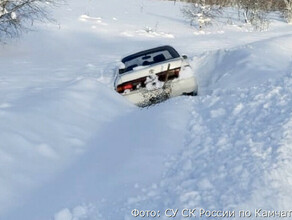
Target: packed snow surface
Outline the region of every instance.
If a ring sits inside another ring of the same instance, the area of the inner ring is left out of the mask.
[[[189,26],[180,13],[180,9],[184,4],[165,1],[143,0],[106,0],[92,1],[71,0],[54,11],[57,22],[52,24],[35,24],[38,31],[27,33],[20,39],[7,41],[0,49],[0,220],[118,220],[143,219],[132,215],[133,210],[150,210],[160,213],[160,219],[168,219],[166,209],[179,209],[176,219],[183,219],[182,209],[197,209],[197,218],[210,219],[207,215],[199,216],[199,210],[215,210],[236,211],[235,219],[243,219],[238,216],[239,210],[249,210],[253,213],[249,219],[255,219],[255,209],[274,211],[291,211],[292,196],[292,27],[279,20],[272,22],[269,30],[264,32],[251,32],[249,27],[230,25],[217,26],[201,31]],[[113,90],[114,69],[122,56],[160,45],[172,45],[182,54],[187,54],[199,84],[199,97],[176,97],[158,105],[142,109],[134,106]]]

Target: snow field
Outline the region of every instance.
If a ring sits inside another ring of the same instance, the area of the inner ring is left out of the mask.
[[[279,21],[273,22],[268,32],[252,32],[228,25],[221,30],[207,30],[201,33],[189,27],[179,13],[183,4],[164,1],[140,0],[80,1],[72,0],[55,12],[58,24],[37,24],[41,31],[26,34],[22,39],[14,41],[0,48],[0,218],[7,220],[34,220],[131,219],[131,209],[197,208],[233,210],[261,208],[272,209],[289,209],[291,185],[291,106],[292,28]],[[189,56],[199,82],[199,97],[177,97],[147,109],[138,109],[113,91],[112,84],[115,63],[123,56],[146,48],[167,44],[173,45],[180,53]]]

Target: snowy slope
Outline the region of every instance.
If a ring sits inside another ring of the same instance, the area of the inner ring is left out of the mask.
[[[55,11],[58,24],[36,24],[39,31],[26,34],[20,39],[10,41],[0,49],[0,220],[32,220],[131,219],[131,209],[156,210],[194,208],[233,210],[263,208],[270,210],[287,210],[291,202],[291,161],[292,57],[292,27],[278,21],[273,22],[268,32],[249,32],[248,29],[229,26],[199,32],[189,27],[180,14],[181,3],[149,0],[116,0],[84,1],[72,0]],[[147,109],[138,109],[113,91],[112,84],[115,63],[123,56],[139,50],[166,44],[173,45],[180,53],[188,54],[199,82],[199,97],[178,97]]]
[[[209,210],[224,210],[229,211],[250,210],[255,214],[254,209],[275,210],[290,210],[291,198],[291,167],[290,163],[291,149],[291,116],[292,112],[291,87],[291,62],[283,62],[286,58],[282,57],[283,66],[276,65],[270,66],[269,70],[274,69],[272,76],[267,69],[267,78],[263,79],[260,70],[268,65],[271,58],[268,56],[264,58],[255,56],[254,60],[248,60],[248,64],[252,65],[254,77],[246,79],[247,83],[238,83],[244,82],[241,68],[235,67],[245,60],[235,54],[245,54],[245,58],[255,54],[253,50],[262,50],[267,42],[251,44],[248,49],[238,48],[231,51],[220,51],[208,56],[204,55],[204,61],[202,65],[209,64],[215,61],[217,73],[225,69],[227,65],[231,71],[234,67],[237,74],[215,74],[212,69],[212,81],[207,83],[204,91],[209,93],[192,100],[192,118],[188,124],[189,130],[185,137],[185,146],[173,160],[172,164],[154,190],[151,186],[147,191],[152,195],[143,194],[129,200],[128,207],[135,207],[140,210],[166,210],[171,207],[182,210],[186,208],[198,208],[197,217],[200,209]],[[233,64],[221,62],[230,59],[230,54],[233,54]],[[264,61],[258,68],[258,58]],[[251,72],[246,71],[244,76],[248,77]],[[273,46],[274,39],[267,43]],[[278,50],[284,51],[280,48],[274,50],[275,55]],[[202,219],[208,219],[207,215],[203,215]],[[290,46],[292,43],[292,36],[290,36]],[[165,217],[161,219],[169,219]]]

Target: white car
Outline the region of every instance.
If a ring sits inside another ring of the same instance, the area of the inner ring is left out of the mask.
[[[139,52],[128,56],[122,59],[115,78],[114,85],[116,91],[133,103],[139,106],[147,106],[164,100],[168,98],[183,95],[197,95],[198,87],[193,71],[188,61],[187,55],[180,56],[176,50],[170,46],[162,46],[159,47]]]

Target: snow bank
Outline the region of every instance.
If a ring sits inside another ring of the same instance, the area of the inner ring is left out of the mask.
[[[248,88],[265,82],[269,80],[275,80],[282,77],[291,70],[292,61],[291,52],[292,49],[291,40],[292,35],[289,35],[277,37],[272,37],[271,39],[265,40],[229,49],[218,50],[206,53],[202,55],[193,58],[193,67],[198,73],[198,78],[201,94],[211,94],[216,90],[220,91],[223,90],[232,90],[229,92],[233,92],[240,88]]]
[[[164,210],[171,207],[182,209],[187,208],[199,208],[221,210],[239,210],[244,209],[253,211],[256,207],[271,210],[288,210],[291,199],[288,193],[290,188],[289,183],[286,179],[290,179],[291,173],[290,166],[284,166],[290,157],[291,144],[286,140],[291,138],[288,128],[291,120],[291,90],[292,76],[288,74],[285,78],[273,83],[269,82],[253,88],[232,94],[220,94],[220,96],[211,96],[197,99],[193,103],[193,118],[189,125],[190,130],[185,139],[186,144],[183,150],[173,160],[173,164],[163,178],[156,189],[149,188],[146,195],[141,196],[133,203],[129,202],[129,207],[139,208],[143,210]]]
[[[236,211],[236,219],[241,219],[238,214],[238,210],[251,210],[255,219],[255,209],[274,210],[288,210],[291,203],[290,190],[291,166],[287,164],[291,159],[291,113],[292,101],[291,97],[292,93],[291,86],[292,80],[291,61],[291,50],[288,45],[292,45],[292,36],[288,36],[267,40],[231,50],[222,50],[195,57],[193,65],[197,67],[201,95],[192,101],[193,108],[192,115],[185,138],[185,147],[170,161],[171,165],[155,188],[150,187],[138,196],[128,200],[127,207],[129,211],[127,218],[131,218],[130,209],[145,210],[161,210],[161,219],[169,219],[164,215],[164,211],[170,208],[179,209],[197,209],[197,217],[200,209],[209,210],[215,210]],[[279,43],[286,42],[287,49],[282,48]],[[202,219],[208,219],[203,214]],[[182,218],[179,213],[178,219]]]
[[[0,126],[1,152],[1,163],[0,172],[3,177],[0,181],[1,195],[0,201],[2,211],[13,205],[22,204],[25,191],[34,189],[38,187],[67,166],[79,155],[88,150],[89,146],[88,141],[93,138],[94,133],[102,129],[102,125],[112,120],[115,116],[123,114],[128,105],[117,95],[100,83],[95,79],[79,79],[74,81],[65,83],[61,88],[46,88],[23,94],[22,97],[1,108],[0,113],[1,122]],[[116,109],[118,104],[119,110]]]

